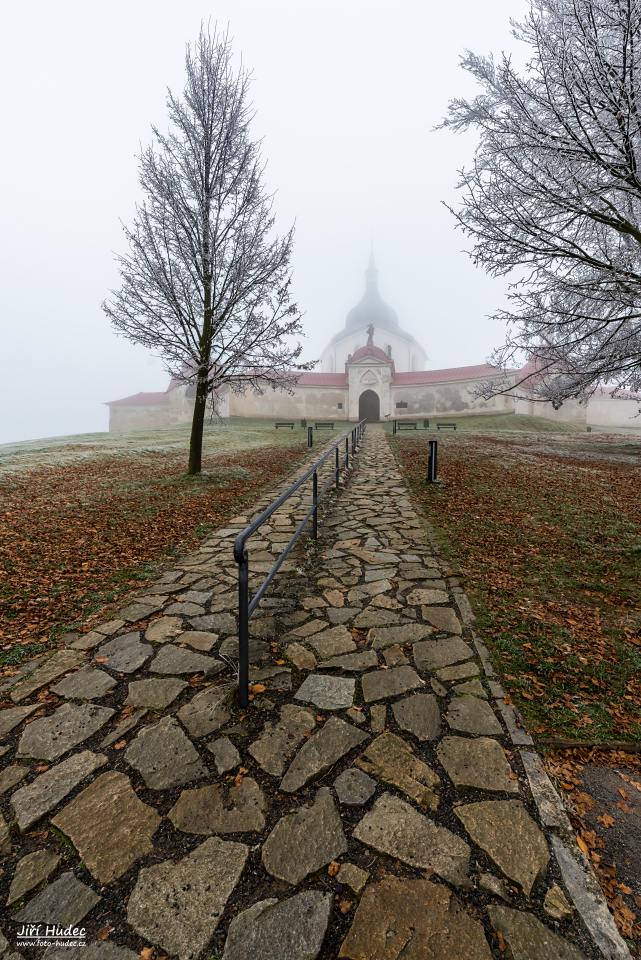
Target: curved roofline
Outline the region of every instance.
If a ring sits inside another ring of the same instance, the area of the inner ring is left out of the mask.
[[[403,338],[419,346],[424,353],[426,352],[419,342],[411,334],[399,327],[393,330],[383,327],[374,325],[375,334],[378,330],[381,334],[384,331]],[[344,338],[351,336],[360,331],[366,332],[368,324],[351,329],[343,329],[333,336],[329,342],[328,346]]]

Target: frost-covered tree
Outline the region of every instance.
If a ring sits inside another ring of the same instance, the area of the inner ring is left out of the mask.
[[[197,42],[186,49],[186,83],[181,97],[168,91],[169,132],[152,127],[153,141],[139,156],[139,176],[143,197],[130,227],[124,227],[129,252],[117,258],[122,284],[102,306],[119,333],[160,353],[173,376],[190,384],[195,391],[188,471],[192,475],[201,471],[204,420],[208,401],[226,383],[235,391],[289,386],[296,372],[310,365],[297,363],[302,347],[293,339],[302,332],[299,312],[289,295],[293,230],[280,237],[275,235],[272,202],[263,185],[264,168],[258,143],[250,137],[249,76],[243,67],[234,68],[229,38],[202,26]]]
[[[526,52],[526,65],[518,69],[510,57],[480,56],[467,52],[461,63],[482,88],[474,100],[452,100],[443,125],[457,131],[471,129],[480,134],[473,165],[460,173],[461,204],[454,213],[462,230],[472,240],[471,259],[492,275],[510,277],[508,308],[496,314],[508,323],[506,344],[494,354],[494,362],[507,368],[526,355],[540,374],[538,396],[558,404],[568,397],[586,398],[602,383],[639,392],[641,386],[641,0],[532,0],[525,20],[512,23],[513,34]]]

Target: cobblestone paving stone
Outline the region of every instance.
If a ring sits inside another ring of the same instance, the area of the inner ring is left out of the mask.
[[[284,564],[251,624],[253,700],[242,714],[235,703],[237,570],[232,557],[233,540],[250,518],[238,516],[92,633],[70,638],[70,648],[22,673],[0,707],[0,767],[3,865],[0,877],[0,958],[19,960],[14,941],[18,923],[86,924],[90,948],[63,954],[95,960],[129,960],[150,946],[161,956],[234,960],[438,960],[513,957],[517,960],[595,960],[601,955],[583,924],[553,851],[560,842],[542,821],[530,790],[537,769],[530,749],[527,775],[496,701],[492,667],[474,635],[462,590],[434,549],[380,429],[369,428],[348,481],[323,510],[318,545],[302,540]],[[301,491],[256,534],[250,545],[250,588],[255,589],[306,510],[309,493]],[[25,948],[24,957],[62,958],[60,949]],[[615,943],[610,958],[626,956]]]

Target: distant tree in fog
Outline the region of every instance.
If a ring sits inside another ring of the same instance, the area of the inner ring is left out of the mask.
[[[508,323],[506,344],[494,353],[494,362],[508,368],[525,353],[542,374],[537,395],[558,405],[568,397],[587,398],[600,383],[641,391],[641,0],[531,0],[526,20],[512,24],[514,36],[529,49],[527,66],[518,70],[507,56],[483,57],[467,52],[461,63],[482,88],[474,100],[453,100],[443,125],[456,131],[472,129],[481,134],[472,167],[460,173],[461,204],[454,213],[462,230],[473,242],[470,257],[492,275],[512,277],[508,307],[495,315]]]
[[[139,157],[139,177],[144,197],[131,226],[124,229],[130,250],[117,258],[122,285],[102,305],[119,334],[159,352],[174,376],[195,385],[195,401],[190,442],[188,473],[195,474],[201,471],[204,420],[208,398],[225,383],[238,390],[289,385],[295,371],[309,366],[298,362],[302,346],[293,339],[302,332],[300,313],[290,299],[290,265],[293,236],[291,228],[282,238],[275,235],[272,202],[263,185],[263,164],[258,143],[250,138],[251,107],[248,96],[249,76],[243,68],[234,68],[229,38],[202,27],[197,42],[186,49],[186,85],[181,98],[168,91],[169,132],[153,127],[153,143]]]

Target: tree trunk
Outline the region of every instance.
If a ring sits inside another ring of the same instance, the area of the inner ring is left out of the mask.
[[[202,456],[203,436],[207,397],[207,376],[200,372],[198,377],[197,384],[197,390],[193,413],[189,452],[188,475],[196,475],[200,473],[202,468]]]

